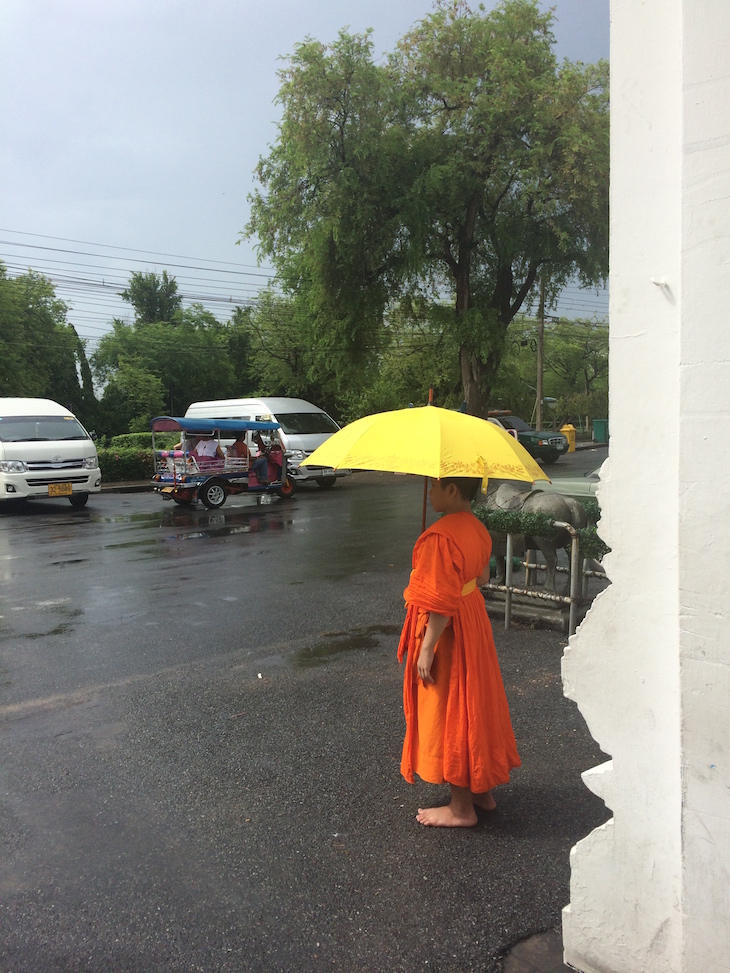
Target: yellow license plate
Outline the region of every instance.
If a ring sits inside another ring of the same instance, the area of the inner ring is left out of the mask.
[[[49,484],[48,489],[48,496],[67,496],[72,494],[72,483],[57,483],[55,484]]]

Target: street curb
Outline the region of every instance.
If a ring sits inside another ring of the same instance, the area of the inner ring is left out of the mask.
[[[102,483],[102,492],[129,493],[151,491],[152,489],[150,482],[112,482],[110,483]]]

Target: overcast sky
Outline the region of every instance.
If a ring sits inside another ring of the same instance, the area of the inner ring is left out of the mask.
[[[252,298],[272,272],[257,266],[253,244],[235,244],[247,221],[254,166],[276,137],[279,60],[308,35],[329,43],[343,27],[357,32],[372,27],[376,56],[392,51],[399,37],[433,8],[430,0],[274,0],[264,4],[243,0],[0,0],[0,258],[13,274],[30,266],[55,280],[58,294],[74,307],[69,317],[92,347],[114,314],[126,316],[129,309],[114,296],[133,270],[170,270],[185,297],[202,299],[220,317],[233,305]],[[556,38],[558,55],[586,62],[609,56],[609,0],[554,0]],[[605,313],[606,299],[590,294],[567,298],[574,317]]]

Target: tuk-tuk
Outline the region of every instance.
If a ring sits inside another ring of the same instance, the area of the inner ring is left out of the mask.
[[[218,508],[224,504],[229,494],[274,492],[284,498],[291,497],[296,488],[288,474],[286,454],[275,435],[280,423],[225,419],[199,419],[162,416],[151,419],[152,445],[155,465],[152,486],[165,499],[170,499],[179,504],[190,504],[199,499],[207,508]],[[179,441],[174,448],[157,448],[155,435],[163,433],[179,433]],[[235,455],[221,441],[240,441],[244,436],[246,445],[246,456]],[[200,440],[214,441],[215,447],[206,449],[207,455],[202,455],[197,446]],[[265,435],[268,442],[263,441],[261,434]],[[258,455],[251,455],[257,449]],[[267,473],[264,479],[262,469]]]

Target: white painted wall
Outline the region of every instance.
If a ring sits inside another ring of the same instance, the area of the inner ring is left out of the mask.
[[[684,170],[683,175],[682,336],[680,352],[680,443],[679,622],[681,654],[683,781],[683,969],[698,973],[730,970],[730,541],[730,445],[727,434],[730,412],[730,4],[727,0],[685,0],[683,51]]]
[[[601,534],[614,551],[605,562],[613,584],[596,603],[566,651],[563,666],[565,693],[577,702],[594,737],[612,760],[585,775],[586,785],[604,798],[614,817],[572,849],[571,902],[563,916],[566,961],[587,973],[715,973],[730,969],[730,536],[730,223],[730,0],[612,0],[610,459],[604,468],[599,497],[603,512]]]

